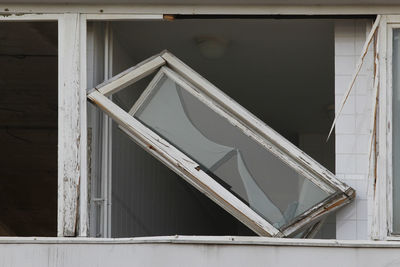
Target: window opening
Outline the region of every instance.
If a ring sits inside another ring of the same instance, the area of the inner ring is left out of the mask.
[[[170,53],[163,52],[99,85],[88,93],[88,98],[114,119],[129,136],[157,158],[259,235],[268,236],[290,236],[341,206],[351,201],[354,197],[355,191],[335,178],[335,176],[230,98]],[[159,71],[128,113],[116,105],[106,97],[136,82],[157,70]],[[287,190],[277,190],[271,185],[276,182]],[[295,192],[289,192],[295,187]]]

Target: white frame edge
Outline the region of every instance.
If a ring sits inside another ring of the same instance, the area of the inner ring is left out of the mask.
[[[392,120],[393,122],[392,113],[392,93],[393,89],[392,82],[392,64],[393,42],[393,29],[400,28],[400,15],[387,15],[381,23],[379,33],[379,50],[380,58],[379,63],[380,73],[379,86],[380,84],[379,99],[378,133],[377,138],[378,156],[377,169],[378,173],[375,194],[373,201],[373,220],[371,232],[371,238],[378,240],[387,240],[400,241],[400,236],[397,234],[393,234],[393,173],[392,150]]]
[[[58,22],[59,48],[59,98],[58,115],[59,119],[58,134],[58,179],[59,183],[58,194],[58,211],[57,230],[58,236],[87,236],[88,228],[87,173],[87,137],[86,104],[86,19],[84,15],[76,13],[60,15]]]

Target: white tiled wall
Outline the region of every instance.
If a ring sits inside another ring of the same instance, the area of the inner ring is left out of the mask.
[[[346,183],[354,188],[357,192],[357,196],[354,202],[337,212],[336,219],[336,235],[337,239],[368,239],[368,189],[369,185],[368,178],[368,158],[371,121],[373,62],[373,45],[371,45],[370,50],[366,58],[366,60],[350,96],[337,122],[336,129],[336,175]],[[370,20],[337,20],[335,23],[335,106],[337,111],[343,96],[348,86],[354,71],[371,24]]]

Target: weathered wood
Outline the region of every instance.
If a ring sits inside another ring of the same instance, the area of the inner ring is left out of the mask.
[[[280,231],[285,235],[283,236],[289,236],[301,229],[308,226],[313,222],[328,215],[328,214],[349,203],[355,198],[355,192],[352,188],[348,190],[350,191],[342,193],[338,193],[309,209],[293,222],[292,222],[287,226]]]
[[[148,128],[108,99],[98,91],[93,91],[88,94],[88,98],[111,117],[128,132],[130,137],[154,156],[199,190],[242,222],[259,235],[264,236],[281,236],[281,233],[255,212],[232,194],[199,168],[199,165]]]
[[[77,235],[82,236],[88,236],[89,218],[89,196],[88,198],[89,190],[88,183],[87,146],[87,99],[86,97],[87,81],[87,23],[86,14],[81,14],[79,20],[79,39],[80,75],[79,101],[80,109],[80,127],[78,130],[80,133],[79,145],[80,153],[80,167],[79,196],[78,227],[78,231]]]
[[[379,93],[378,112],[379,116],[377,128],[378,132],[376,139],[378,147],[376,166],[376,172],[373,176],[373,215],[371,227],[371,238],[374,239],[382,240],[386,239],[388,233],[387,220],[387,164],[387,138],[386,134],[387,110],[387,102],[386,98],[387,88],[386,84],[387,74],[386,70],[387,66],[386,56],[387,50],[386,41],[387,43],[387,22],[386,17],[383,16],[379,24],[378,41],[378,51],[377,51],[379,60],[378,87]]]
[[[30,11],[24,12],[8,12],[1,14],[0,15],[0,21],[16,21],[20,22],[27,21],[27,22],[32,21],[55,21],[59,19],[60,15],[61,14],[51,14],[45,11],[40,14],[31,10]],[[0,10],[8,10],[8,8],[0,8]],[[61,12],[56,12],[59,13],[63,13]]]
[[[154,89],[156,85],[160,80],[162,78],[163,74],[166,74],[167,76],[167,69],[166,67],[162,67],[161,69],[151,81],[143,92],[131,108],[128,113],[133,116],[151,93]]]
[[[387,68],[386,73],[387,73],[386,82],[386,92],[384,101],[386,105],[386,120],[385,126],[386,134],[386,165],[381,167],[386,167],[387,169],[386,193],[387,199],[387,205],[386,209],[387,213],[386,224],[388,228],[387,235],[390,236],[394,234],[393,232],[394,220],[393,222],[394,213],[399,211],[393,209],[393,191],[394,179],[396,179],[393,174],[394,169],[393,154],[393,138],[400,138],[397,136],[393,136],[393,103],[394,105],[393,96],[394,89],[393,85],[393,30],[399,28],[400,16],[396,18],[391,17],[392,21],[386,16],[386,22],[390,23],[387,27],[387,39],[386,64]],[[379,108],[379,98],[376,98],[376,104]],[[379,57],[376,63],[379,64]],[[383,120],[384,118],[379,118],[379,120]],[[397,24],[393,24],[395,20]],[[379,129],[381,132],[383,129]]]
[[[81,71],[81,51],[82,47],[81,38],[82,37],[80,15],[76,13],[74,14],[64,14],[59,21],[59,98],[58,117],[59,127],[58,142],[59,146],[58,155],[58,236],[77,236],[78,215],[79,209],[78,199],[80,194],[79,188],[82,181],[86,182],[86,162],[87,158],[86,153],[86,133],[86,103],[85,99],[86,91],[83,89]]]
[[[372,105],[373,109],[372,113],[370,129],[372,129],[369,140],[369,155],[368,178],[369,184],[368,189],[370,193],[368,195],[371,197],[375,198],[376,185],[377,173],[377,138],[378,116],[379,88],[380,70],[379,57],[380,53],[379,49],[380,45],[379,38],[379,32],[375,39],[374,54],[374,73],[373,90]],[[374,231],[376,223],[373,221],[375,220],[373,217],[369,231],[369,235],[372,239],[376,239],[377,235]],[[373,202],[372,209],[373,213],[376,208]],[[383,17],[383,22],[385,19]]]
[[[160,67],[165,64],[165,60],[163,60],[160,56],[156,56],[146,61],[139,64],[123,72],[109,80],[95,87],[99,92],[107,96],[117,92],[122,89],[132,84],[155,71]]]

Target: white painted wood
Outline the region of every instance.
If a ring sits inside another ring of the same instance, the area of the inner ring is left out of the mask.
[[[400,16],[398,15],[388,15],[384,16],[386,17],[386,23],[389,24],[399,24],[400,22]],[[396,25],[392,25],[392,26],[396,28]],[[394,12],[393,14],[395,14]]]
[[[81,28],[80,15],[76,13],[74,14],[64,14],[59,21],[59,75],[58,138],[58,232],[58,236],[73,236],[77,235],[78,217],[79,209],[86,210],[86,207],[78,205],[78,196],[81,196],[80,187],[81,183],[86,181],[87,170],[86,169],[87,149],[86,130],[86,109],[82,105],[86,106],[86,102],[85,98],[86,92],[84,89],[86,85],[82,85],[81,60],[81,42],[82,33]],[[83,235],[86,231],[84,221],[81,225]],[[87,194],[87,192],[82,192],[82,194]]]
[[[349,4],[343,5],[270,5],[210,5],[176,5],[172,4],[160,5],[151,5],[117,4],[113,5],[97,4],[88,5],[82,4],[70,5],[72,4],[14,4],[10,3],[6,4],[2,3],[0,7],[4,14],[20,13],[47,13],[51,14],[58,13],[71,13],[100,14],[120,14],[121,16],[127,14],[186,14],[190,15],[197,14],[214,14],[219,15],[224,14],[233,15],[231,14],[280,15],[353,15],[358,14],[363,15],[367,14],[374,15],[378,14],[387,15],[400,14],[400,5],[353,5]]]
[[[393,212],[399,212],[393,210],[393,173],[392,150],[392,112],[393,108],[392,103],[392,94],[393,90],[392,77],[393,30],[400,27],[400,16],[396,15],[385,16],[385,22],[380,30],[383,33],[379,36],[380,54],[380,59],[379,66],[383,70],[378,74],[382,75],[379,84],[380,90],[379,97],[378,135],[378,160],[377,164],[378,172],[374,202],[373,219],[373,229],[374,238],[382,240],[388,239],[393,240],[399,240],[398,236],[392,234],[393,230]]]
[[[387,171],[386,192],[386,203],[387,219],[386,217],[387,235],[390,236],[393,232],[393,170],[392,153],[393,141],[392,128],[393,114],[392,116],[393,107],[392,94],[393,96],[392,73],[393,38],[393,30],[397,25],[397,29],[400,25],[392,24],[387,24],[387,52],[386,61],[387,67],[386,90],[386,120],[385,125],[386,139],[386,167]]]
[[[104,21],[112,21],[125,20],[123,21],[130,20],[158,20],[163,19],[163,15],[161,14],[87,14],[87,20],[94,21],[99,21],[97,20]]]
[[[374,70],[373,89],[373,96],[371,99],[372,114],[370,127],[371,131],[368,144],[369,144],[369,149],[368,156],[369,154],[368,175],[368,194],[369,202],[372,203],[372,210],[370,207],[369,210],[375,211],[375,202],[374,202],[376,183],[377,159],[377,124],[379,97],[379,71],[380,67],[379,60],[379,48],[380,44],[379,39],[379,34],[376,35],[375,41],[376,43],[374,49],[374,62],[375,66]],[[374,240],[374,228],[376,224],[372,221],[369,225],[368,233],[370,238]]]
[[[87,146],[88,135],[87,132],[87,99],[84,95],[86,91],[87,85],[87,24],[86,15],[80,15],[79,23],[79,37],[80,75],[79,101],[80,111],[80,128],[78,130],[81,136],[79,145],[80,153],[80,171],[79,194],[79,222],[78,235],[84,237],[88,236],[89,216],[89,200],[88,181]]]
[[[218,105],[230,113],[230,117],[234,117],[234,119],[243,122],[245,125],[244,130],[247,135],[250,135],[281,159],[311,180],[312,182],[328,192],[332,193],[338,190],[344,193],[351,188],[340,181],[328,170],[310,157],[256,117],[243,107],[221,91],[212,84],[170,53],[165,51],[161,56],[166,60],[168,66],[186,79],[195,86],[201,88],[202,91]]]
[[[95,89],[88,94],[88,98],[101,108],[105,112],[115,120],[115,121],[129,132],[129,136],[142,146],[154,156],[178,174],[187,181],[241,221],[256,233],[262,236],[281,236],[280,232],[227,190],[199,168],[199,165],[177,149],[120,108]]]
[[[102,84],[95,87],[99,92],[107,96],[117,92],[122,89],[132,84],[155,71],[160,67],[165,64],[165,60],[163,60],[160,56],[156,56],[151,58],[147,61],[141,63],[123,72]]]
[[[1,14],[0,12],[0,21],[18,21],[23,22],[23,21],[27,22],[32,21],[54,21],[59,19],[60,15],[61,14],[28,14],[30,13],[24,14]]]
[[[379,46],[378,50],[379,56],[379,98],[378,111],[379,117],[377,129],[378,129],[377,140],[378,145],[377,158],[377,174],[375,178],[374,198],[373,209],[373,219],[371,227],[372,232],[371,237],[378,240],[383,240],[386,238],[388,229],[387,224],[387,189],[386,148],[387,144],[386,129],[386,95],[387,91],[386,84],[387,71],[386,59],[387,45],[386,47],[387,33],[387,28],[386,17],[382,17],[379,27],[378,40]]]

